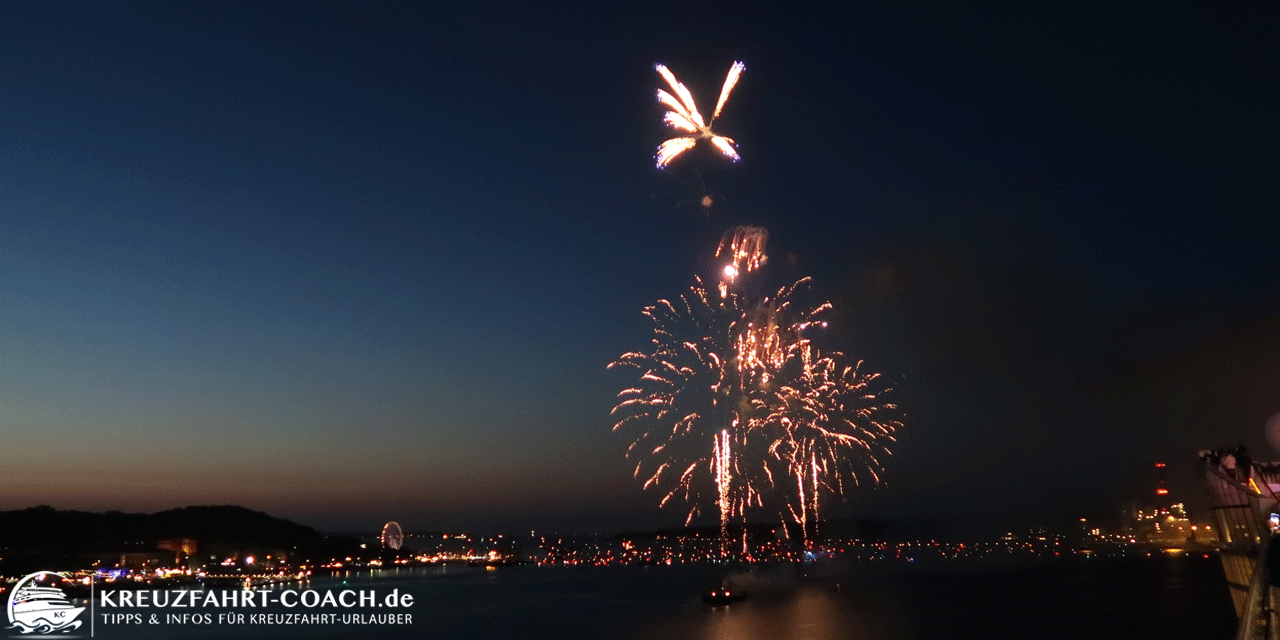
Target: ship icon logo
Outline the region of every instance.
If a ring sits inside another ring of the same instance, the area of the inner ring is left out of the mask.
[[[9,629],[16,629],[25,634],[47,634],[71,631],[81,626],[82,621],[76,620],[85,608],[73,606],[67,599],[61,588],[54,585],[64,581],[65,577],[56,572],[41,571],[25,576],[15,585],[9,596],[6,609],[10,624]]]

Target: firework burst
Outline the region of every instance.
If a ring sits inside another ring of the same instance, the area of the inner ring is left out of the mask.
[[[711,288],[701,280],[674,301],[661,300],[643,311],[654,325],[650,350],[626,353],[608,366],[634,370],[639,380],[618,394],[613,429],[633,435],[626,456],[635,461],[634,476],[663,493],[659,506],[682,501],[688,506],[686,525],[710,507],[719,518],[723,546],[731,522],[745,524],[748,510],[780,497],[776,513],[799,524],[806,544],[826,502],[852,485],[878,484],[898,427],[897,407],[881,397],[889,391],[878,374],[861,372],[861,362],[849,366],[842,353],[823,353],[805,334],[815,327],[828,325],[822,318],[830,303],[808,304],[798,292],[810,282],[806,277],[769,295],[759,296],[758,280],[745,287],[742,278],[765,267],[768,233],[764,228],[740,226],[725,233],[715,251],[718,271]],[[679,133],[659,145],[654,159],[660,170],[704,140],[734,162],[740,160],[734,141],[711,130],[744,70],[740,61],[730,68],[710,119],[704,119],[687,87],[663,64],[654,65],[669,89],[657,89],[657,100],[665,107],[664,122]],[[711,206],[704,189],[702,207]]]
[[[657,98],[668,110],[664,116],[664,121],[669,127],[689,134],[670,138],[660,145],[655,156],[657,168],[664,168],[677,157],[695,146],[699,140],[707,140],[725,156],[736,162],[740,159],[732,139],[714,133],[710,127],[722,109],[745,67],[742,62],[734,62],[729,71],[723,86],[715,109],[710,120],[706,122],[698,110],[690,92],[665,65],[656,64],[655,69],[665,80],[675,95],[663,89],[657,89]]]
[[[880,374],[862,372],[862,361],[852,365],[843,364],[843,354],[835,353],[825,356],[806,346],[798,359],[801,369],[771,396],[770,415],[764,420],[776,429],[769,451],[785,468],[785,473],[794,484],[787,505],[788,513],[800,526],[806,541],[810,539],[810,527],[817,522],[824,499],[843,495],[847,485],[878,485],[881,481],[884,461],[890,454],[896,431],[901,427],[898,406],[885,398],[891,390]]]
[[[777,377],[789,369],[804,369],[790,364],[811,348],[803,334],[830,305],[806,306],[795,301],[796,290],[809,281],[804,278],[752,304],[734,293],[716,297],[701,281],[674,301],[662,300],[643,311],[654,322],[651,350],[624,354],[609,366],[631,368],[639,374],[637,385],[623,390],[611,415],[616,419],[614,430],[636,433],[627,455],[637,459],[634,473],[646,486],[664,490],[661,507],[678,498],[689,504],[686,523],[693,521],[706,503],[714,504],[723,531],[731,521],[744,521],[748,507],[764,506],[763,492],[774,485],[773,467],[779,459],[771,444],[783,436],[775,415],[779,407]]]
[[[628,450],[628,457],[639,457],[634,474],[644,480],[645,488],[668,486],[660,504],[665,507],[673,498],[682,497],[689,506],[687,523],[699,514],[702,505],[709,501],[716,504],[723,525],[740,509],[745,499],[735,492],[733,443],[744,422],[740,413],[742,386],[731,362],[735,335],[743,315],[736,297],[714,299],[700,282],[673,302],[663,299],[643,312],[653,323],[652,350],[624,354],[609,367],[629,367],[640,373],[637,386],[623,390],[612,413],[616,420],[615,431],[632,429],[638,435]]]
[[[725,541],[730,523],[745,523],[748,508],[767,507],[766,498],[781,497],[775,513],[798,524],[808,543],[826,502],[854,486],[879,484],[899,426],[897,406],[884,398],[890,389],[879,374],[863,372],[861,361],[849,366],[841,353],[822,353],[805,333],[826,324],[822,317],[832,305],[803,303],[799,292],[810,285],[806,277],[754,302],[734,292],[717,295],[700,281],[675,301],[661,300],[643,311],[654,324],[650,350],[624,354],[609,366],[633,369],[638,375],[637,384],[618,393],[614,429],[634,435],[626,455],[636,461],[634,475],[662,492],[661,507],[680,500],[688,506],[686,525],[712,504]]]

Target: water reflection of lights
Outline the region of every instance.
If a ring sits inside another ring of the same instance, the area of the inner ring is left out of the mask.
[[[791,595],[775,601],[766,598],[749,600],[726,607],[708,608],[706,631],[702,637],[711,640],[843,640],[864,636],[855,626],[858,621],[850,619],[843,600],[847,595],[843,595],[833,588],[813,586],[803,588]]]

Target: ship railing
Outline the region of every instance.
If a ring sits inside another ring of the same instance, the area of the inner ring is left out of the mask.
[[[1273,621],[1275,614],[1274,598],[1270,584],[1269,574],[1267,566],[1268,545],[1260,545],[1256,561],[1256,565],[1251,579],[1245,608],[1241,616],[1235,640],[1255,640],[1259,639],[1274,640],[1276,631]]]
[[[1249,594],[1252,588],[1264,537],[1269,538],[1267,519],[1276,502],[1269,483],[1257,473],[1256,465],[1250,465],[1251,477],[1259,477],[1267,487],[1269,495],[1263,494],[1257,484],[1225,472],[1206,457],[1202,456],[1205,485],[1213,501],[1214,524],[1218,534],[1220,557],[1235,609],[1242,623],[1247,620],[1246,609],[1253,599]]]

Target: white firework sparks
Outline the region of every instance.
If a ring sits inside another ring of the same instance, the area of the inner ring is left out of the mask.
[[[722,297],[727,295],[730,286],[743,274],[760,269],[768,259],[765,250],[768,234],[765,229],[758,227],[740,226],[732,229],[724,234],[715,253],[716,258],[727,257],[729,261],[720,272],[719,289]]]
[[[655,156],[657,168],[664,168],[679,155],[695,146],[698,140],[707,140],[725,156],[736,162],[740,159],[732,139],[714,133],[710,127],[719,114],[746,66],[738,60],[731,66],[710,121],[705,121],[696,106],[691,93],[664,64],[655,64],[655,68],[671,88],[675,95],[662,89],[657,89],[657,100],[670,110],[664,115],[664,122],[672,128],[690,134],[669,139],[661,144]]]

